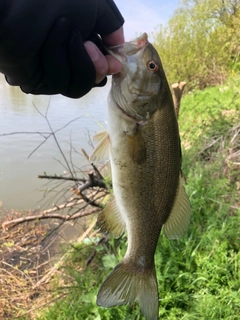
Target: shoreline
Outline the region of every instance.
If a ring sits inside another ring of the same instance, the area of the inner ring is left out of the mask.
[[[5,231],[1,228],[0,243],[0,315],[0,319],[13,319],[19,311],[19,307],[26,309],[39,295],[39,288],[33,289],[34,286],[45,273],[48,268],[50,267],[51,261],[48,250],[44,250],[42,245],[43,241],[51,227],[49,223],[36,222],[26,223],[14,227],[9,230]],[[1,215],[0,222],[12,219],[15,216],[20,216],[30,212],[18,212],[14,209],[14,213],[4,209],[0,208],[0,215],[4,210],[4,217]]]

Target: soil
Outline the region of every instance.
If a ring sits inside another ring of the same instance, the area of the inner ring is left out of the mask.
[[[71,246],[71,242],[79,239],[79,235],[84,236],[89,221],[87,216],[83,216],[73,222],[67,221],[49,219],[45,220],[34,220],[15,225],[7,229],[8,224],[4,226],[4,222],[28,216],[39,215],[39,210],[25,211],[6,210],[2,207],[0,201],[0,320],[30,319],[34,319],[34,312],[58,297],[53,297],[50,284],[51,277],[56,269],[55,265],[61,258],[63,254],[63,243]],[[85,202],[78,206],[74,206],[75,211],[90,207],[94,209],[93,214],[97,210],[101,210],[100,204],[108,192],[99,188],[87,193],[88,201],[93,201],[90,204]]]
[[[51,257],[52,253],[45,244],[46,235],[51,231],[51,227],[49,223],[35,222],[24,223],[8,230],[1,229],[0,238],[0,320],[15,319],[21,316],[23,310],[27,310],[36,298],[40,295],[40,291],[44,290],[44,285],[38,286],[38,282],[44,275],[51,265]],[[8,211],[0,208],[0,226],[3,222],[27,215],[34,214],[34,211],[24,212]]]

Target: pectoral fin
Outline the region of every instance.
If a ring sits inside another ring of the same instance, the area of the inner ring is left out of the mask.
[[[105,130],[101,130],[103,131],[100,131],[97,133],[92,137],[93,141],[98,143],[105,138],[106,138],[107,135],[108,137],[108,132]]]
[[[183,185],[184,179],[182,176],[180,176],[178,189],[175,201],[170,215],[168,219],[164,225],[163,228],[164,235],[169,239],[177,239],[181,237],[183,235],[187,228],[189,224],[190,218],[190,205],[189,200],[184,187]]]
[[[140,129],[137,126],[135,131],[134,134],[128,135],[127,138],[127,143],[128,151],[133,161],[137,163],[138,164],[142,164],[146,161],[147,153],[146,145]]]
[[[98,144],[91,154],[89,158],[90,163],[91,162],[94,162],[98,160],[104,160],[109,159],[109,152],[110,138],[107,131],[101,131],[93,137],[93,140],[99,142]]]
[[[98,219],[97,223],[103,233],[110,233],[115,237],[117,238],[121,236],[125,230],[125,223],[118,208],[116,202],[114,197],[106,206],[100,214],[98,218]]]

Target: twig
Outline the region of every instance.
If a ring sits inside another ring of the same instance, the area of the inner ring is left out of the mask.
[[[87,160],[88,162],[89,160],[89,156],[85,150],[86,149],[81,148],[83,149],[81,149],[82,153]]]
[[[107,189],[107,187],[105,183],[102,179],[98,179],[95,177],[93,172],[88,172],[89,179],[83,184],[78,187],[77,189],[78,189],[80,193],[85,190],[92,187],[98,187],[102,188]]]
[[[62,265],[66,259],[66,258],[70,256],[70,255],[74,249],[72,249],[72,250],[63,255],[56,265],[53,266],[46,275],[37,282],[33,287],[33,289],[35,289],[41,285],[43,283],[48,283],[49,281],[52,277],[58,270]],[[94,221],[89,227],[77,240],[78,243],[81,243],[88,235],[95,226],[97,221],[97,219],[94,220]]]
[[[85,271],[87,268],[93,260],[97,252],[97,248],[100,244],[105,243],[108,241],[108,237],[104,235],[103,235],[100,240],[99,240],[95,246],[94,250],[92,252],[88,258],[86,259],[85,264]]]
[[[38,310],[43,307],[60,299],[65,296],[66,296],[66,293],[62,293],[64,294],[58,295],[58,296],[54,298],[49,301],[42,303],[42,304],[32,308],[31,309],[27,311],[22,314],[16,316],[16,319],[19,319],[36,310]]]
[[[0,134],[0,137],[8,136],[12,135],[23,134],[32,134],[30,135],[35,134],[40,135],[44,137],[45,138],[47,138],[43,135],[51,135],[51,133],[49,132],[28,132],[22,131],[24,132],[16,132],[6,133]]]
[[[49,129],[50,129],[56,144],[63,158],[71,176],[74,177],[74,176],[71,169],[66,157],[61,147],[55,134],[58,130],[54,132],[52,128],[51,124],[49,120],[46,115],[46,117],[45,118],[49,127]]]
[[[3,260],[2,259],[1,263],[4,264],[9,267],[15,270],[16,271],[17,271],[22,274],[24,278],[27,278],[33,285],[33,282],[31,278],[32,277],[30,277],[25,273],[18,268],[13,266],[9,264]],[[16,280],[17,279],[11,272],[12,277]],[[6,270],[5,270],[6,272],[8,271]]]
[[[38,178],[41,179],[45,179],[58,180],[62,180],[75,181],[84,182],[85,184],[86,180],[86,179],[77,178],[71,177],[67,177],[59,176],[53,175],[55,176],[49,175],[38,175]]]
[[[16,277],[14,276],[12,272],[8,271],[5,267],[4,270],[2,267],[0,270],[6,273],[12,278],[14,279],[16,283],[18,283],[19,286],[22,286],[22,282]]]
[[[91,165],[98,176],[101,180],[104,180],[104,178],[98,169],[94,164],[95,163],[91,163]]]

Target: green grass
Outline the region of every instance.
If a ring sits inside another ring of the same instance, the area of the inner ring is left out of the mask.
[[[240,254],[239,250],[240,242],[240,187],[239,182],[240,170],[239,161],[240,139],[235,125],[239,124],[240,113],[240,78],[230,79],[225,85],[187,94],[182,101],[179,123],[182,137],[183,149],[183,168],[187,181],[186,189],[191,201],[191,222],[186,234],[178,241],[169,241],[161,235],[155,257],[160,297],[160,319],[169,320],[207,320],[214,319],[235,320],[240,319]],[[64,297],[59,299],[53,304],[42,310],[37,319],[46,320],[72,320],[76,319],[91,320],[138,320],[142,319],[137,303],[133,307],[127,306],[104,309],[96,305],[96,295],[103,280],[125,253],[126,247],[126,236],[118,240],[110,240],[108,244],[97,247],[97,253],[93,261],[85,271],[81,271],[84,267],[85,260],[91,253],[94,247],[90,243],[77,246],[71,258],[66,264],[64,271],[70,278],[63,279],[59,277],[55,282],[54,287],[56,291],[61,286]]]

